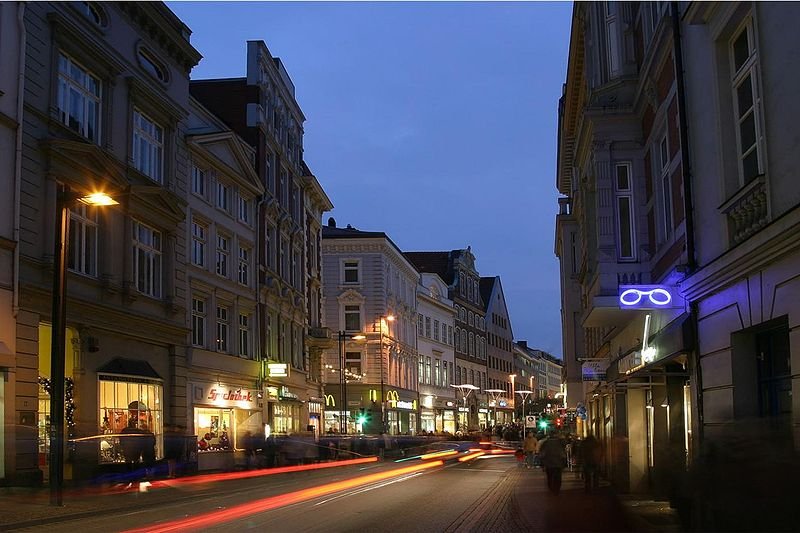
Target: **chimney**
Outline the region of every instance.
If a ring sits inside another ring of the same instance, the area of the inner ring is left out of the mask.
[[[334,218],[333,217],[329,217],[327,226],[331,228],[336,228],[336,222]]]
[[[517,343],[520,347],[526,350],[528,349],[527,341],[525,340],[521,340],[517,341]]]

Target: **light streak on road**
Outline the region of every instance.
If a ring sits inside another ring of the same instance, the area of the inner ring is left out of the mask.
[[[484,451],[475,451],[477,452],[470,453],[464,456],[458,458],[458,462],[463,462],[470,461],[479,457],[483,456],[485,453]]]
[[[155,524],[142,528],[129,530],[125,533],[164,533],[176,531],[183,531],[196,530],[211,526],[219,526],[221,523],[241,519],[251,515],[304,501],[336,492],[362,486],[389,478],[413,473],[443,465],[443,461],[434,461],[353,478],[337,482],[330,483],[285,494],[270,497],[191,517],[161,524]]]
[[[456,455],[460,452],[453,450],[447,450],[445,451],[433,452],[419,456],[420,459],[425,460],[437,458],[441,458]]]

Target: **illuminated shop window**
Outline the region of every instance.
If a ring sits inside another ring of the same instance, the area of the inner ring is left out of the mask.
[[[199,452],[232,450],[234,445],[233,414],[233,409],[203,408],[195,408],[194,413],[195,430],[198,436],[198,448]]]
[[[99,376],[99,432],[108,436],[100,441],[100,463],[125,462],[119,440],[119,436],[126,427],[133,425],[139,429],[153,433],[156,438],[156,458],[163,458],[163,386],[159,383],[140,378],[114,378]]]

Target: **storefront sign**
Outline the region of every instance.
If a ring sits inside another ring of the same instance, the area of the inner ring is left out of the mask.
[[[278,387],[272,386],[268,386],[267,389],[267,396],[268,400],[273,401],[277,401],[279,398],[278,391]]]
[[[500,400],[499,402],[499,406],[502,407],[507,407],[508,405],[508,404],[507,400]]]
[[[454,407],[455,405],[456,404],[452,401],[446,401],[445,403],[446,407]]]
[[[279,389],[279,398],[282,399],[299,400],[299,396],[297,394],[290,392],[286,386],[281,386]]]
[[[413,410],[415,408],[414,403],[415,402],[403,401],[399,400],[395,402],[396,408]]]
[[[195,394],[196,401],[202,399],[203,403],[221,407],[237,407],[247,409],[254,409],[258,408],[258,391],[254,390],[233,387],[220,384],[202,384],[195,386],[203,391],[202,396]]]
[[[479,408],[478,411],[480,413],[488,413],[488,409],[483,408]]]
[[[590,359],[588,360],[584,360],[582,364],[582,381],[606,381],[606,372],[607,360],[603,359]]]
[[[268,377],[272,378],[279,377],[289,377],[289,365],[286,363],[267,363],[267,373]]]
[[[469,408],[464,407],[460,407],[458,408],[459,412],[469,412]]]
[[[672,288],[668,286],[658,285],[619,285],[619,300],[620,308],[627,309],[659,309],[672,307],[673,301]]]

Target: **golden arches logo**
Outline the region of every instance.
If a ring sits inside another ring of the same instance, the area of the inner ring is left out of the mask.
[[[330,394],[326,394],[324,397],[325,399],[325,403],[326,407],[330,406],[331,407],[335,407],[336,405],[334,397]]]
[[[387,401],[390,405],[391,407],[396,408],[397,403],[399,400],[399,395],[396,390],[391,390],[387,392]]]
[[[375,389],[371,389],[370,391],[369,389],[369,399],[374,402],[377,401],[378,395],[376,390]]]

